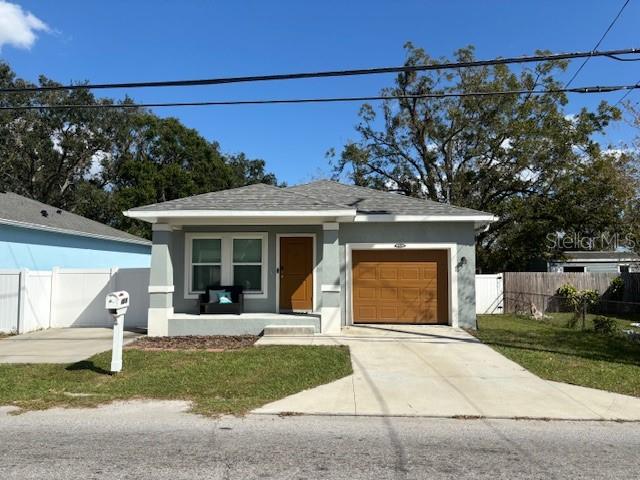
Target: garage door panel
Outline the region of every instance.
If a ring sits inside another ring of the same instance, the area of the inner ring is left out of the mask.
[[[353,319],[355,323],[448,323],[447,300],[448,296],[447,251],[414,251],[376,250],[374,251],[353,251]]]
[[[385,301],[397,301],[399,298],[398,292],[398,288],[390,287],[381,287],[378,291],[378,299]]]
[[[398,280],[398,270],[397,266],[393,265],[382,265],[378,267],[378,279],[383,280]]]
[[[398,278],[402,281],[415,281],[420,279],[420,268],[418,265],[410,266],[403,265],[399,265],[398,268],[399,273]]]
[[[377,308],[376,306],[358,306],[355,312],[356,316],[363,321],[370,322],[374,322],[378,321]]]
[[[386,322],[394,321],[393,320],[399,317],[399,311],[397,303],[396,305],[382,305],[378,307],[378,320]]]
[[[357,267],[355,278],[358,280],[374,280],[374,281],[378,279],[377,270],[377,266],[369,264],[362,264]]]
[[[408,288],[406,287],[401,289],[401,294],[399,299],[403,301],[414,301],[420,300],[420,288],[416,287],[412,288]]]

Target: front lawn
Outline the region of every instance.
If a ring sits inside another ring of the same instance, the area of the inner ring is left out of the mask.
[[[114,377],[108,374],[111,356],[110,351],[96,355],[85,361],[69,365],[39,364],[16,365],[0,364],[0,405],[15,405],[24,409],[43,409],[55,406],[74,407],[88,407],[115,400],[140,399],[177,399],[193,401],[193,411],[207,415],[224,414],[241,414],[282,397],[344,377],[352,372],[348,347],[299,346],[265,346],[218,352],[196,351],[155,351],[128,349],[124,350],[124,370]]]
[[[472,332],[482,341],[535,374],[545,379],[573,384],[636,396],[640,396],[640,344],[632,342],[618,335],[609,336],[598,334],[590,330],[571,329],[566,326],[567,315],[554,315],[550,320],[542,321],[506,314],[508,315],[478,315],[478,331]],[[630,321],[623,319],[616,319],[620,328],[628,328]],[[591,329],[591,318],[586,326]]]

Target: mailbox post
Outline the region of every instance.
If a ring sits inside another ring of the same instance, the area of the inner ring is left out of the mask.
[[[111,367],[110,369],[112,373],[117,373],[121,371],[122,367],[123,330],[124,318],[129,305],[129,294],[125,291],[118,291],[107,294],[105,302],[105,307],[112,316],[114,322],[113,333],[112,356]]]

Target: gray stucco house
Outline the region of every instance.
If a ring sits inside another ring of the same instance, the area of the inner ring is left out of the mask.
[[[150,283],[149,334],[155,336],[176,335],[261,333],[267,325],[313,326],[318,334],[337,334],[343,325],[380,323],[448,324],[454,326],[475,327],[475,232],[496,219],[490,214],[478,211],[330,181],[319,181],[285,188],[260,184],[194,196],[131,209],[123,214],[154,224]],[[207,286],[242,285],[245,293],[244,313],[240,315],[199,314],[198,296]]]

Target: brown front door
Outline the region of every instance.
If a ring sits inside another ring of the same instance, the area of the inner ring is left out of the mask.
[[[448,272],[446,251],[428,250],[377,250],[357,251],[353,252],[353,323],[448,324]]]
[[[313,310],[313,237],[280,237],[280,254],[279,277],[280,284],[279,297],[279,306],[281,311]]]

